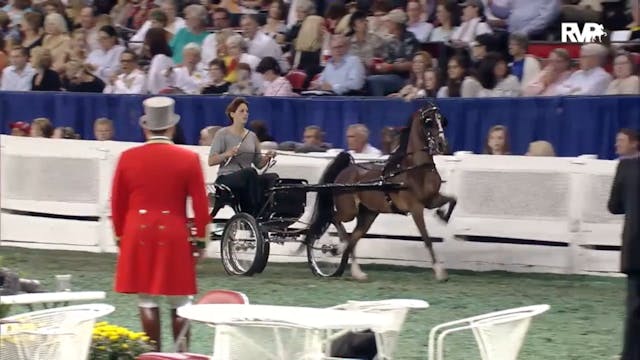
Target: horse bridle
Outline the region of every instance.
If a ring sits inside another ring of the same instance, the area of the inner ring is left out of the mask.
[[[442,154],[445,149],[440,149],[439,146],[446,147],[446,141],[444,135],[444,126],[446,126],[446,119],[439,113],[438,109],[435,105],[431,104],[429,106],[420,110],[420,119],[423,123],[422,129],[427,145],[421,150],[426,152],[430,155],[435,155]],[[434,135],[432,131],[429,131],[430,123],[435,121],[438,128],[437,135]]]

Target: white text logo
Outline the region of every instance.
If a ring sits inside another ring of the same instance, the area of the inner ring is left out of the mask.
[[[579,27],[578,23],[572,22],[570,23],[562,23],[561,34],[561,41],[564,42],[581,43],[602,42],[602,37],[607,35],[603,25],[589,22],[585,23],[581,31]]]

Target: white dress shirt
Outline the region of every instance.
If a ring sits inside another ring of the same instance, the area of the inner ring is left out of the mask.
[[[125,47],[121,45],[116,45],[107,51],[100,49],[92,51],[87,58],[86,62],[96,67],[95,75],[96,75],[107,84],[112,75],[118,72],[120,68],[120,60],[121,54],[125,51]]]
[[[559,90],[562,95],[604,95],[612,79],[611,75],[605,71],[602,67],[598,67],[588,70],[578,70],[571,75]]]
[[[142,71],[138,69],[134,69],[130,74],[119,74],[113,85],[107,85],[102,93],[113,94],[146,94],[146,74]]]
[[[190,75],[187,68],[183,66],[174,69],[176,85],[175,86],[183,91],[187,94],[200,94],[202,88],[206,86],[209,82],[209,78],[207,72],[199,65]]]
[[[201,48],[201,63],[203,67],[208,68],[211,61],[217,58],[217,33],[211,33],[204,39]]]
[[[378,149],[372,146],[371,144],[367,143],[364,147],[362,151],[359,153],[354,152],[356,151],[350,150],[349,153],[354,154],[361,154],[378,155],[378,156],[382,155],[382,152]]]
[[[278,61],[282,72],[287,72],[289,69],[289,64],[284,60],[281,48],[273,38],[261,31],[258,31],[252,39],[248,40],[248,53],[261,59],[268,56],[272,57]]]
[[[30,91],[32,88],[32,80],[36,73],[35,69],[31,65],[27,63],[23,70],[19,73],[13,65],[6,67],[2,72],[2,76],[0,86],[0,90],[5,91]]]
[[[408,25],[407,30],[413,33],[416,38],[420,43],[424,43],[428,41],[431,33],[434,28],[432,24],[424,21],[421,21],[416,23]]]

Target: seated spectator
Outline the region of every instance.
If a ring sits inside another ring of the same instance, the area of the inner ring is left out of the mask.
[[[495,1],[489,1],[489,6],[493,14],[498,18],[507,20],[508,30],[511,33],[518,33],[525,34],[530,38],[534,38],[546,41],[545,32],[559,16],[560,12],[560,0],[510,0],[507,6],[501,6]]]
[[[107,85],[104,90],[104,93],[113,94],[142,94],[146,93],[146,74],[138,68],[138,57],[136,53],[131,50],[126,50],[121,54],[120,61],[120,73],[111,77],[109,80]]]
[[[481,0],[467,0],[459,6],[463,6],[462,23],[453,33],[450,39],[451,44],[456,47],[467,47],[478,35],[492,33],[492,30],[482,17],[484,5]]]
[[[475,40],[470,43],[469,45],[471,52],[472,68],[477,69],[482,61],[488,53],[495,50],[493,35],[489,34],[482,34],[477,36],[476,36]]]
[[[615,78],[609,85],[606,92],[607,95],[640,94],[640,82],[639,78],[636,74],[635,67],[632,56],[628,53],[619,53],[614,60],[614,67],[613,71]]]
[[[113,121],[107,118],[99,118],[95,120],[93,128],[94,132],[94,136],[97,141],[106,141],[113,140],[114,132],[114,128]]]
[[[14,136],[29,137],[30,135],[30,127],[29,123],[21,121],[16,122],[10,123],[11,135]]]
[[[560,89],[564,88],[564,83],[568,80],[572,73],[571,66],[571,60],[570,55],[566,49],[560,48],[555,48],[550,54],[546,65],[542,71],[527,84],[524,84],[523,93],[524,96],[556,96],[561,94]]]
[[[199,145],[203,146],[207,146],[210,147],[213,141],[216,132],[222,128],[221,126],[208,126],[203,129],[200,132]]]
[[[393,127],[388,126],[383,128],[382,133],[382,137],[381,141],[382,147],[382,154],[388,155],[392,153],[396,150],[399,145],[400,137],[400,129]]]
[[[407,16],[402,10],[396,9],[387,14],[388,24],[388,29],[390,36],[387,43],[387,57],[384,63],[375,65],[373,75],[367,76],[367,82],[370,93],[374,96],[384,96],[399,91],[404,85],[407,79],[411,69],[411,60],[418,49],[419,44],[412,33],[406,30]]]
[[[285,72],[289,70],[289,65],[283,57],[282,50],[279,44],[270,36],[260,30],[260,21],[257,14],[247,14],[242,17],[241,23],[243,34],[247,40],[247,53],[261,59],[267,57],[271,57],[277,60],[282,71]]]
[[[414,99],[418,96],[418,92],[422,90],[424,92],[425,87],[424,80],[424,72],[432,67],[432,58],[430,54],[424,51],[420,51],[415,54],[412,63],[412,70],[408,82],[399,92],[388,95],[391,97],[400,97],[408,101]]]
[[[413,33],[416,38],[420,43],[424,43],[428,41],[430,37],[432,31],[434,27],[431,23],[426,22],[423,18],[425,12],[422,5],[418,0],[412,0],[407,2],[406,8],[407,18],[408,16],[407,30]]]
[[[423,97],[432,98],[436,98],[439,90],[440,86],[439,72],[435,69],[429,69],[424,72],[424,89],[420,89],[416,94],[416,98],[425,98]]]
[[[195,43],[188,43],[183,49],[183,61],[182,66],[178,67],[173,70],[176,78],[176,86],[182,93],[189,94],[200,94],[202,89],[208,82],[208,76],[205,70],[201,66],[201,53],[200,46]]]
[[[429,41],[434,42],[449,42],[453,34],[457,30],[460,23],[460,19],[459,8],[457,0],[446,0],[437,4],[436,13],[436,18],[439,25],[430,33]]]
[[[495,155],[510,155],[510,148],[508,130],[505,126],[501,125],[495,125],[489,129],[485,143],[484,150],[484,154]]]
[[[343,2],[331,2],[324,12],[325,25],[328,33],[332,35],[335,34],[342,34],[342,30],[347,30],[345,29],[338,29],[338,25],[345,26],[344,18],[348,24],[347,12],[347,8]]]
[[[59,139],[80,139],[80,135],[76,133],[74,129],[70,127],[57,127],[54,131],[52,137],[50,138]]]
[[[636,1],[631,1],[631,15],[633,20],[627,27],[631,32],[629,40],[636,40],[640,39],[640,2]]]
[[[277,60],[272,57],[266,57],[261,60],[256,69],[256,72],[262,74],[264,81],[262,84],[262,88],[261,92],[263,96],[293,96],[295,95],[292,89],[291,83],[285,78],[280,75],[281,73]]]
[[[477,95],[479,97],[515,97],[520,95],[521,88],[520,84],[515,76],[510,74],[505,59],[498,53],[489,53],[481,63],[478,70],[478,79],[483,88]]]
[[[53,126],[51,122],[48,118],[40,117],[42,118],[37,118],[32,121],[30,128],[30,137],[36,137],[51,138],[54,130]]]
[[[215,59],[210,62],[209,67],[209,85],[203,88],[202,94],[223,94],[229,92],[230,83],[225,80],[226,72],[226,67],[224,61],[220,59]]]
[[[295,39],[298,37],[303,21],[309,16],[316,14],[316,10],[315,3],[309,0],[292,0],[289,9],[289,13],[287,19],[288,30],[285,35],[285,43],[293,44]]]
[[[601,95],[605,94],[607,88],[611,81],[611,76],[601,67],[606,57],[607,50],[604,46],[595,43],[591,43],[582,46],[580,56],[580,70],[573,73],[567,81],[563,83],[563,86],[559,88],[559,92],[563,95]]]
[[[237,81],[229,87],[229,95],[241,95],[248,96],[255,95],[259,93],[259,88],[254,84],[251,69],[249,65],[245,63],[240,63],[237,67]]]
[[[282,0],[273,0],[270,4],[268,10],[267,17],[265,25],[262,26],[261,31],[272,38],[280,45],[282,45],[284,41],[284,35],[286,32],[285,15],[286,17],[286,6]]]
[[[130,47],[137,51],[140,49],[143,42],[149,29],[154,28],[159,26],[167,31],[167,39],[170,39],[174,37],[176,33],[186,26],[186,23],[184,19],[176,16],[177,12],[175,0],[161,0],[159,9],[155,9],[151,11],[148,18],[135,34],[130,38]]]
[[[317,74],[321,72],[320,59],[324,41],[326,30],[324,26],[324,18],[314,15],[306,17],[302,23],[298,35],[295,39],[293,48],[294,52],[293,68],[305,71],[309,80]],[[303,86],[306,88],[308,83]]]
[[[383,59],[387,57],[385,41],[380,36],[370,31],[366,14],[360,11],[357,11],[351,15],[349,24],[350,30],[349,34],[350,38],[350,55],[356,56],[358,58],[362,61],[367,71],[373,68],[375,58]]]
[[[260,120],[253,120],[249,125],[250,129],[253,131],[260,142],[272,142],[276,140],[269,134],[268,127],[264,121]]]
[[[391,0],[374,0],[370,11],[372,15],[367,18],[369,25],[370,30],[374,32],[377,35],[383,38],[386,38],[388,34],[388,30],[386,25],[387,19],[387,15],[393,10],[395,6]]]
[[[42,46],[41,48],[37,48],[32,51],[32,64],[35,69],[35,74],[32,80],[31,89],[35,91],[61,91],[61,83],[60,78],[57,72],[52,70],[51,67],[53,64],[53,58],[50,51]]]
[[[105,83],[91,72],[91,66],[74,61],[66,63],[65,70],[65,74],[62,85],[65,90],[71,92],[102,93],[105,87]]]
[[[557,156],[556,155],[552,144],[546,141],[536,141],[529,144],[528,150],[525,154],[525,156],[553,157]]]
[[[31,11],[24,14],[22,19],[20,23],[20,30],[22,34],[21,43],[20,41],[21,46],[25,48],[29,54],[34,47],[42,46],[43,36],[42,32],[43,24],[43,17],[41,13]]]
[[[615,147],[616,153],[619,157],[619,159],[631,158],[640,156],[640,138],[638,132],[634,130],[626,128],[622,128],[618,133],[616,137]]]
[[[201,46],[205,38],[209,34],[206,30],[208,15],[206,8],[204,6],[197,4],[193,4],[186,7],[184,10],[186,21],[186,26],[180,29],[171,40],[169,44],[173,54],[173,61],[177,64],[181,64],[183,61],[183,48],[188,44],[193,42]]]
[[[93,7],[89,6],[85,6],[80,9],[77,19],[80,26],[78,29],[84,31],[87,45],[88,54],[93,51],[101,48],[99,38],[99,31],[100,27],[95,23],[97,23],[96,18]]]
[[[509,40],[509,54],[513,57],[513,61],[510,65],[511,73],[516,76],[519,82],[525,86],[531,82],[537,75],[540,71],[540,64],[534,56],[527,55],[528,39],[526,35],[515,33],[517,34],[511,34]]]
[[[288,151],[294,151],[298,153],[325,152],[331,148],[331,144],[328,144],[323,141],[324,134],[321,128],[315,125],[305,127],[303,137],[303,142],[299,143],[291,141],[284,142],[279,145],[279,150]]]
[[[348,55],[348,48],[349,44],[348,39],[341,35],[334,35],[331,40],[331,57],[324,69],[316,81],[312,82],[310,86],[310,90],[317,90],[328,91],[338,95],[345,95],[362,89],[365,79],[365,69],[360,59],[353,55]]]
[[[599,23],[601,21],[602,11],[602,0],[574,0],[570,1],[565,1],[561,8],[562,20],[565,22],[576,22],[580,23],[591,22]]]
[[[147,75],[147,83],[146,87],[150,94],[159,94],[161,90],[175,86],[175,81],[172,70],[175,65],[171,57],[173,53],[166,41],[165,36],[166,31],[164,29],[152,28],[146,33],[143,49],[144,56],[151,59],[151,61]]]
[[[468,60],[465,56],[459,55],[454,55],[448,62],[447,72],[448,78],[446,82],[446,86],[441,87],[438,91],[437,98],[456,97],[476,97],[482,88],[482,85],[474,78],[468,75],[469,71],[468,64]]]
[[[120,63],[120,57],[125,48],[124,46],[118,44],[118,39],[116,31],[114,27],[109,25],[101,27],[98,36],[98,40],[101,48],[92,51],[89,55],[86,62],[95,68],[95,74],[103,81],[107,82],[115,74],[119,73]]]
[[[87,59],[87,57],[90,53],[89,46],[87,42],[86,34],[85,30],[81,29],[76,29],[72,34],[70,45],[70,49],[67,55],[67,59],[70,61],[74,61],[85,62]]]
[[[247,64],[252,72],[255,70],[260,61],[258,57],[247,53],[247,47],[245,41],[241,35],[236,34],[229,37],[226,41],[226,48],[227,54],[224,58],[227,73],[225,80],[231,83],[238,81],[238,72],[237,72],[240,63]]]
[[[63,68],[67,55],[71,40],[68,34],[68,29],[67,24],[63,16],[57,13],[51,13],[45,17],[45,35],[42,42],[42,47],[50,51],[52,59],[52,68],[57,71]]]
[[[208,35],[203,41],[201,49],[202,51],[201,55],[203,65],[208,65],[212,60],[226,56],[226,51],[221,51],[225,46],[225,42],[230,36],[235,34],[231,29],[230,15],[227,9],[221,8],[216,8],[213,13],[214,28],[216,31]]]
[[[36,73],[35,69],[28,62],[28,56],[27,49],[22,47],[15,47],[10,52],[10,63],[11,65],[2,70],[2,73],[0,85],[0,90],[7,91],[29,91],[32,87],[32,81]]]
[[[350,153],[355,154],[359,154],[382,155],[381,151],[374,147],[369,143],[369,130],[365,125],[361,124],[353,124],[348,127],[346,136],[348,148]]]

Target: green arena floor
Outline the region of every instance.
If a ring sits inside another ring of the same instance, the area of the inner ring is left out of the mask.
[[[411,314],[401,335],[398,359],[426,359],[427,353],[426,339],[430,328],[440,323],[464,317],[507,308],[542,303],[551,304],[551,310],[534,320],[520,356],[521,360],[607,360],[620,353],[626,279],[618,278],[486,272],[451,271],[449,283],[439,284],[434,281],[431,271],[427,269],[369,265],[363,267],[371,279],[364,284],[347,279],[321,279],[313,277],[305,264],[269,264],[263,274],[251,278],[231,277],[226,275],[218,259],[206,259],[199,266],[199,287],[201,291],[217,288],[227,288],[245,292],[252,303],[325,307],[351,300],[395,298],[417,298],[426,300],[432,305],[429,309]],[[105,319],[115,324],[128,327],[137,331],[141,330],[138,320],[135,296],[120,295],[111,291],[115,258],[115,254],[99,254],[72,252],[35,250],[1,247],[2,266],[17,269],[23,277],[39,279],[51,290],[55,274],[72,274],[73,291],[103,290],[109,292],[106,301],[118,309]],[[471,334],[460,334],[452,337],[447,346],[447,360],[479,359]],[[204,326],[195,326],[191,351],[207,353],[211,350],[211,331]],[[168,309],[163,313],[165,346],[169,343]],[[11,313],[27,311],[22,307],[13,307]]]

